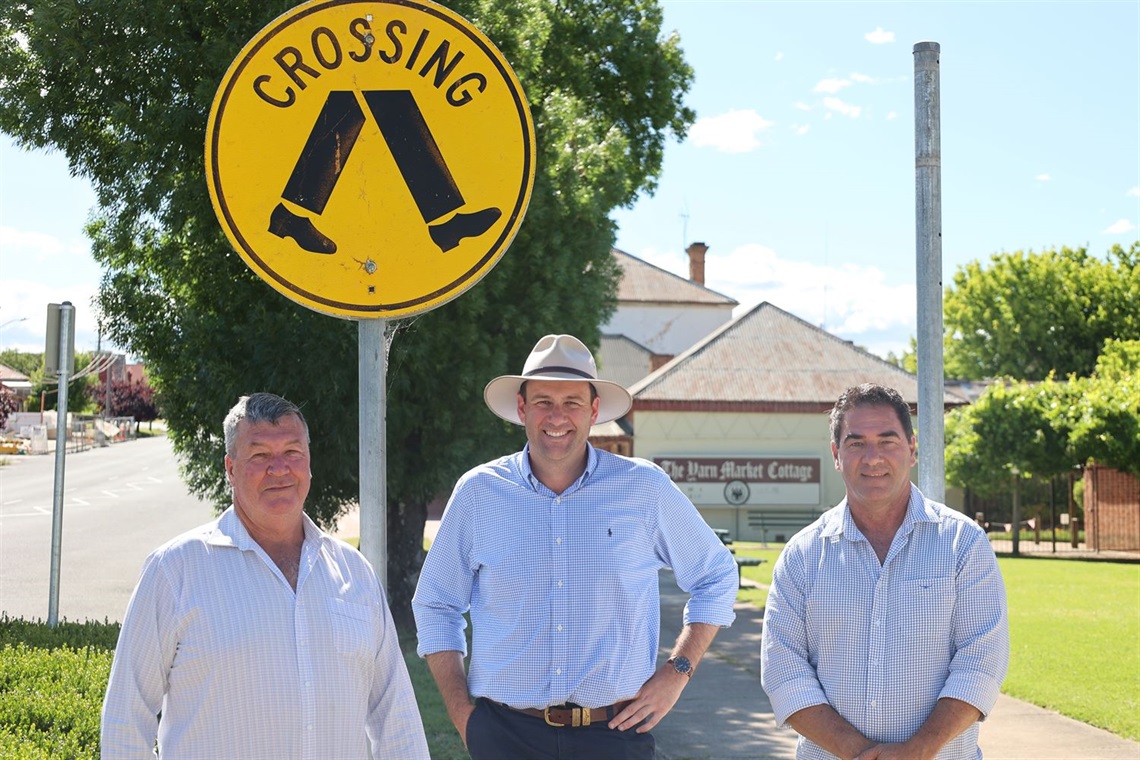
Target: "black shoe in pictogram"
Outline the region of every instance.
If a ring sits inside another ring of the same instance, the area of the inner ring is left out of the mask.
[[[479,236],[486,232],[501,216],[501,210],[492,207],[473,213],[459,213],[447,221],[437,224],[429,225],[429,233],[432,239],[442,252],[446,252],[456,247],[463,238]]]
[[[313,253],[324,254],[331,254],[336,252],[337,246],[335,242],[317,230],[310,220],[292,213],[283,204],[279,203],[272,212],[268,231],[281,238],[292,237],[302,249]]]

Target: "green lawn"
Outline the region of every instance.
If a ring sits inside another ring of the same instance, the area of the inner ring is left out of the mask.
[[[1012,696],[1045,707],[1140,742],[1140,564],[1021,557],[998,560],[1007,589],[1010,613],[1011,663],[1002,691]]]
[[[1140,742],[1140,564],[1029,557],[1000,557],[999,564],[1007,589],[1011,635],[1011,661],[1002,692]],[[743,576],[761,586],[738,591],[738,601],[764,606],[773,565],[781,547],[763,548],[758,544],[736,543],[736,554],[767,559],[761,566],[744,568]]]

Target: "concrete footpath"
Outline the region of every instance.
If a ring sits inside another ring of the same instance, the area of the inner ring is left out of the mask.
[[[776,727],[770,703],[759,682],[762,611],[753,605],[737,604],[735,624],[718,635],[674,709],[655,730],[659,760],[760,760],[766,758],[790,759],[795,757],[796,733]],[[980,743],[985,758],[992,760],[1140,760],[1140,744],[1038,707],[1003,695],[982,727]],[[661,573],[661,662],[667,657],[679,631],[687,595],[676,587],[672,573]]]

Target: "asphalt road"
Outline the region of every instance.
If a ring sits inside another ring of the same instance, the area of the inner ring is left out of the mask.
[[[167,437],[152,437],[66,455],[60,582],[59,617],[70,621],[121,619],[147,553],[177,535],[213,518],[213,506],[191,495],[179,476],[177,462]],[[55,454],[31,456],[7,456],[7,465],[0,467],[0,612],[11,617],[46,620],[48,612]]]

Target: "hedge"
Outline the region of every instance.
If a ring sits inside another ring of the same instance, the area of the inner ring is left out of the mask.
[[[1,616],[0,621],[0,757],[24,760],[97,760],[99,756],[99,726],[101,706],[119,630],[118,623],[76,623],[64,621],[53,630],[41,622]]]

